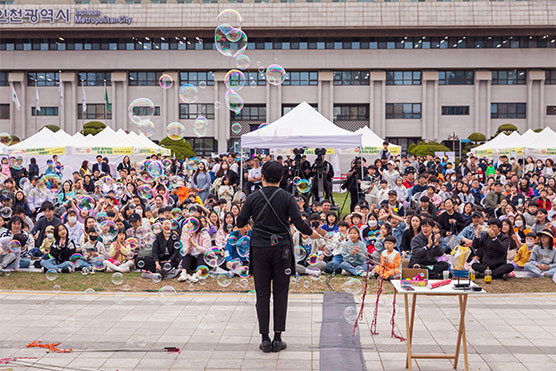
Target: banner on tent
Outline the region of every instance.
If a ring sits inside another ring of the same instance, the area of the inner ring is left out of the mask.
[[[155,149],[151,148],[136,148],[135,154],[142,155],[149,155],[156,154],[157,152]]]
[[[50,147],[48,148],[28,148],[24,150],[20,151],[22,152],[26,155],[62,155],[66,154],[66,147]]]
[[[529,148],[527,152],[527,153],[531,155],[548,156],[556,156],[556,148],[537,149],[533,148]]]
[[[380,150],[384,147],[362,147],[361,149],[357,148],[353,149],[343,149],[339,150],[340,155],[341,154],[350,155],[357,155],[362,154],[360,155],[378,156],[380,152]],[[390,152],[393,156],[397,156],[401,154],[401,147],[389,147]]]
[[[477,156],[492,156],[493,152],[493,150],[491,149],[486,149],[484,150],[476,150],[472,151],[473,154]]]
[[[80,147],[76,147],[73,152],[74,154],[87,155],[95,154],[96,155],[133,155],[133,147],[86,147],[84,148]]]
[[[499,156],[503,155],[510,156],[523,155],[524,153],[522,146],[521,148],[510,148],[497,150],[496,152]]]

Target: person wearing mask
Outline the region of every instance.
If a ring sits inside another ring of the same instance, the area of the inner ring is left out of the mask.
[[[472,248],[473,252],[469,258],[472,267],[477,273],[478,277],[484,277],[484,273],[487,267],[492,271],[492,277],[497,278],[508,279],[508,274],[514,270],[513,264],[507,263],[507,254],[510,247],[510,237],[501,232],[502,224],[499,219],[491,218],[488,222],[488,226],[487,233],[481,233],[481,230],[477,230],[473,241]]]
[[[538,245],[534,247],[531,253],[529,261],[523,267],[537,277],[553,277],[556,272],[556,250],[554,247],[554,237],[552,233],[548,228],[539,233],[539,241]]]
[[[449,264],[446,262],[440,262],[436,259],[444,254],[444,249],[440,243],[440,233],[433,233],[433,227],[436,225],[433,219],[427,217],[422,220],[421,225],[421,230],[411,241],[411,258],[409,263],[409,267],[419,266],[420,268],[428,270],[428,279],[437,279],[442,277],[444,271],[449,269]]]
[[[73,242],[78,250],[80,250],[81,238],[83,234],[84,227],[83,224],[78,221],[77,213],[74,209],[70,209],[67,213],[65,226],[67,227],[69,234],[68,238]]]

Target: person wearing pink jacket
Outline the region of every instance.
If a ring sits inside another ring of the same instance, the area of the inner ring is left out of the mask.
[[[182,272],[177,280],[181,282],[185,281],[194,282],[198,282],[199,278],[198,274],[193,272],[197,267],[205,264],[203,255],[207,250],[211,248],[211,239],[207,229],[200,228],[201,224],[202,223],[198,222],[198,229],[191,231],[188,230],[188,224],[184,225],[181,237],[181,241],[183,244],[183,257],[181,263]]]

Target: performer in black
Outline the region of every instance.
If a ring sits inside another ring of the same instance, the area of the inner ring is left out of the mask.
[[[292,239],[290,233],[289,218],[302,234],[317,238],[321,236],[301,219],[301,215],[293,195],[278,187],[283,174],[283,166],[276,161],[268,161],[262,167],[262,176],[263,188],[249,195],[238,216],[237,225],[240,229],[245,228],[251,216],[253,220],[250,250],[250,270],[254,277],[257,301],[256,306],[259,325],[259,331],[262,336],[262,342],[259,348],[264,352],[278,352],[286,348],[287,344],[281,339],[281,334],[285,329],[290,274],[295,274],[295,263]],[[273,285],[274,338],[271,343],[269,336],[269,328],[271,281]]]

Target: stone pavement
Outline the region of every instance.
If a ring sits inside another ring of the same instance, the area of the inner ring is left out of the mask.
[[[278,353],[263,354],[258,348],[260,340],[257,328],[253,294],[184,293],[176,296],[125,293],[108,294],[12,292],[0,291],[0,357],[39,357],[35,366],[0,365],[0,370],[69,370],[78,371],[101,370],[105,371],[214,369],[301,370],[319,369],[319,343],[322,315],[322,295],[291,295],[288,316],[288,330],[283,338],[288,342],[288,350]],[[466,322],[470,365],[473,370],[556,370],[556,294],[477,295],[469,298]],[[416,352],[454,352],[458,315],[457,298],[420,297],[417,305],[414,348]],[[390,337],[391,296],[383,296],[380,301],[378,323],[379,335],[371,336],[369,330],[376,297],[368,294],[364,319],[360,327],[361,346],[368,370],[404,370],[406,344]],[[26,349],[25,345],[35,340],[46,342],[61,342],[61,346],[76,349],[135,349],[139,352],[76,352],[65,354],[46,354],[44,349]],[[446,360],[421,360],[414,363],[415,370],[450,370],[452,364]],[[396,321],[397,333],[405,336],[403,300],[398,296]],[[181,353],[147,352],[146,349],[160,349],[166,346],[181,347]],[[461,357],[459,369],[463,369]]]

